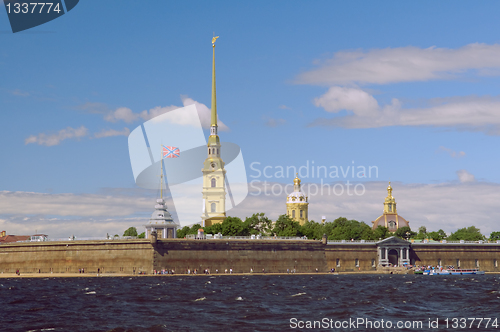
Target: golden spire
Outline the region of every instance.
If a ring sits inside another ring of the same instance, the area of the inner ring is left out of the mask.
[[[217,126],[217,118],[216,99],[216,86],[215,65],[215,42],[218,37],[219,39],[219,36],[214,36],[212,39],[213,53],[212,84],[212,92],[211,113],[211,126]]]
[[[392,190],[391,183],[389,180],[389,184],[387,188],[388,194],[389,199],[391,196],[392,198]]]

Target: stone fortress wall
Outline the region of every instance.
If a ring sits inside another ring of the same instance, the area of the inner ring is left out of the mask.
[[[154,270],[173,269],[178,273],[185,273],[187,269],[197,269],[200,274],[205,269],[210,269],[211,273],[224,273],[225,269],[232,269],[233,273],[249,273],[251,269],[255,272],[278,273],[285,273],[294,269],[298,273],[328,272],[333,268],[338,272],[377,272],[379,259],[378,243],[344,243],[326,244],[322,241],[304,240],[233,240],[217,239],[212,240],[166,239],[155,240],[140,239],[134,240],[66,241],[57,242],[17,243],[0,245],[0,273],[14,273],[17,269],[24,273],[78,273],[81,268],[87,273],[112,273],[137,274],[141,272],[151,274]],[[499,272],[500,244],[487,243],[481,244],[410,243],[409,259],[411,264],[420,265],[451,265],[462,268],[477,268],[489,272]]]

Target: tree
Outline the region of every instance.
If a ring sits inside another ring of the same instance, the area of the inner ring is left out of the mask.
[[[265,213],[256,213],[251,216],[246,218],[244,222],[244,226],[249,230],[249,234],[252,235],[252,234],[256,235],[260,234],[261,235],[269,235],[272,230],[272,222],[269,218],[265,217]]]
[[[222,234],[225,236],[248,236],[249,234],[249,230],[239,217],[228,217],[221,223],[222,229]]]
[[[124,232],[123,236],[136,236],[138,235],[137,230],[135,227],[130,227]]]
[[[427,238],[427,230],[425,226],[420,226],[418,230],[418,234],[416,234],[415,239],[417,239],[421,240]]]
[[[306,221],[304,225],[301,226],[300,232],[309,239],[322,239],[324,232],[324,225],[317,223],[312,220],[310,221]]]
[[[484,235],[481,234],[479,229],[474,226],[469,226],[471,227],[458,229],[456,232],[451,234],[448,238],[448,240],[453,241],[459,240],[472,241],[484,240],[485,239]]]
[[[205,234],[214,234],[223,233],[222,230],[222,223],[216,223],[209,226],[204,227],[204,230]]]
[[[273,233],[277,236],[287,236],[289,237],[302,236],[301,232],[300,231],[300,224],[289,217],[288,215],[284,214],[285,215],[280,215],[276,222],[275,221],[275,225],[273,229]]]
[[[145,232],[142,232],[142,233],[138,235],[138,238],[145,238]]]
[[[491,241],[495,241],[500,240],[500,232],[492,232],[490,235],[489,240]]]
[[[408,240],[409,238],[414,237],[418,233],[411,231],[410,227],[406,226],[403,226],[405,227],[398,228],[394,234],[397,237]]]
[[[349,220],[343,217],[335,219],[333,223],[333,228],[328,237],[328,239],[333,240],[357,240],[366,239],[368,240],[373,238],[373,234],[372,230],[368,225],[363,222],[359,222],[355,220]]]
[[[189,226],[184,226],[182,229],[178,230],[177,231],[177,237],[179,238],[183,238],[188,234],[190,229]]]
[[[384,239],[390,236],[391,236],[391,234],[387,228],[383,226],[378,226],[373,232],[375,240]]]
[[[439,241],[444,240],[447,236],[445,232],[441,229],[436,232],[436,231],[429,232],[427,235],[429,236],[427,237],[433,239],[431,240]]]

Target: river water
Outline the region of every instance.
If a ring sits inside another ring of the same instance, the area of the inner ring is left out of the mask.
[[[456,276],[389,275],[352,275],[265,275],[245,276],[239,275],[197,276],[119,277],[79,278],[24,278],[0,279],[0,331],[236,331],[272,331],[305,330],[362,331],[453,331],[457,330],[480,331],[500,331],[500,275]],[[480,322],[478,318],[486,318]]]

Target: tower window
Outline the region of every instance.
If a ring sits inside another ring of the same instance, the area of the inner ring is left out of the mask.
[[[211,149],[208,150],[209,156],[211,153]]]
[[[300,218],[303,218],[303,210],[300,210]]]
[[[216,204],[215,203],[211,203],[211,212],[216,212]]]
[[[216,180],[217,179],[213,178],[211,180],[211,187],[216,187]]]
[[[295,210],[293,210],[292,213],[292,218],[295,218]]]
[[[219,149],[217,147],[217,156],[219,153]]]

